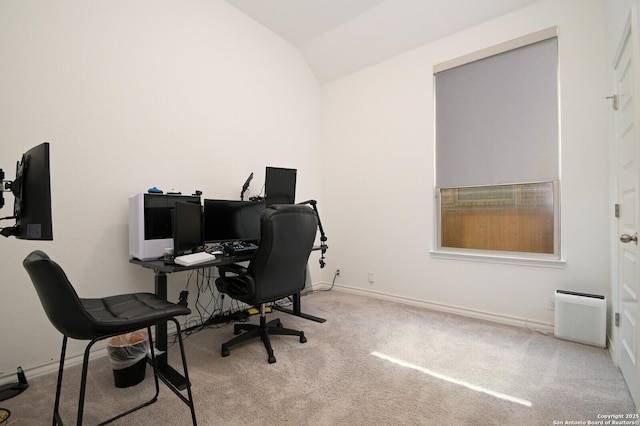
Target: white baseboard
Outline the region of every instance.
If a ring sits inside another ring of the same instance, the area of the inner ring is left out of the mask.
[[[554,328],[553,323],[542,321],[536,319],[515,317],[499,314],[492,313],[445,304],[431,302],[404,297],[376,291],[368,290],[337,284],[333,288],[338,291],[369,296],[381,299],[434,310],[444,312],[510,325],[533,329],[545,333],[553,333]],[[325,290],[330,288],[330,284],[324,283],[318,283],[313,286],[314,290]]]
[[[32,378],[51,373],[57,373],[59,366],[59,359],[55,359],[30,366],[22,366],[22,368],[28,381]],[[82,364],[84,355],[84,353],[79,353],[81,354],[68,355],[65,360],[65,368]],[[91,360],[107,356],[106,343],[101,346],[96,345],[90,354],[89,359]],[[17,381],[17,377],[15,373],[8,373],[0,376],[0,384],[11,383]]]

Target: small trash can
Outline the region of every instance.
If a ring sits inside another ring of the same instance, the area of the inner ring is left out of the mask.
[[[146,330],[137,331],[113,337],[109,342],[108,349],[116,387],[123,388],[133,386],[144,380],[146,369],[146,358],[149,351],[149,345],[148,334]]]

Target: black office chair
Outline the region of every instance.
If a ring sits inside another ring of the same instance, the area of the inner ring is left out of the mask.
[[[60,396],[66,349],[67,339],[90,340],[84,353],[77,420],[77,426],[82,424],[88,366],[90,350],[96,342],[118,335],[146,328],[152,348],[151,326],[169,320],[173,321],[176,326],[186,384],[187,398],[176,388],[166,384],[190,408],[193,424],[197,425],[180,326],[175,316],[190,314],[189,308],[166,301],[152,293],[135,293],[95,299],[80,299],[63,270],[42,251],[35,250],[24,259],[23,264],[34,285],[48,318],[57,330],[63,334],[62,348],[58,374],[53,419],[53,426],[63,424],[59,411]],[[157,400],[159,389],[155,355],[153,348],[151,354],[155,383],[155,395],[150,400],[99,424],[106,424],[151,404]]]
[[[220,276],[216,281],[216,286],[220,292],[227,294],[231,297],[253,306],[260,306],[260,324],[234,324],[234,334],[240,335],[222,345],[221,353],[223,357],[228,356],[230,347],[254,338],[260,337],[267,351],[269,364],[276,362],[271,345],[269,335],[297,335],[301,343],[306,343],[305,332],[284,328],[278,318],[266,323],[265,304],[279,300],[301,291],[305,284],[307,262],[314,243],[318,223],[316,214],[310,207],[302,205],[272,205],[263,212],[261,219],[261,240],[257,251],[247,267],[236,264],[219,267]],[[243,329],[248,332],[240,334]]]

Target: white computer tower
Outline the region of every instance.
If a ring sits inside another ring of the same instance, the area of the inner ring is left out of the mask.
[[[171,213],[177,201],[200,203],[200,197],[195,195],[158,194],[140,193],[129,197],[129,257],[145,261],[157,259],[164,255],[164,249],[173,248]]]

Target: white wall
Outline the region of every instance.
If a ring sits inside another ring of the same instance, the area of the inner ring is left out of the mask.
[[[21,262],[32,249],[43,249],[62,265],[81,296],[92,297],[135,291],[153,291],[153,272],[128,263],[127,210],[129,196],[153,186],[190,193],[199,188],[205,197],[238,199],[242,185],[250,172],[256,173],[248,195],[257,195],[264,181],[265,165],[298,168],[298,199],[321,198],[318,137],[319,115],[319,84],[296,49],[221,0],[189,0],[84,1],[4,0],[0,4],[0,164],[9,179],[14,178],[15,162],[25,150],[44,141],[51,142],[54,242],[32,242],[2,238],[0,245],[2,343],[0,347],[0,375],[14,380],[17,365],[31,370],[59,357],[61,336],[48,322]],[[186,273],[170,277],[170,297],[174,301],[186,282]],[[7,206],[0,211],[2,217],[10,215],[14,197],[6,195]],[[84,345],[72,345],[69,353],[78,354]]]
[[[353,291],[375,292],[381,296],[468,314],[521,324],[526,319],[543,322],[553,321],[547,306],[557,288],[609,295],[609,238],[608,165],[605,38],[604,33],[604,3],[600,0],[550,0],[539,3],[439,40],[337,81],[324,85],[322,89],[322,133],[324,167],[332,171],[324,187],[327,204],[326,226],[330,231],[330,263],[341,268],[340,285]],[[434,246],[434,135],[432,71],[433,65],[555,25],[559,26],[559,55],[561,107],[561,244],[566,266],[560,269],[439,259],[429,255]],[[368,271],[375,272],[376,282],[372,285],[367,282]]]

